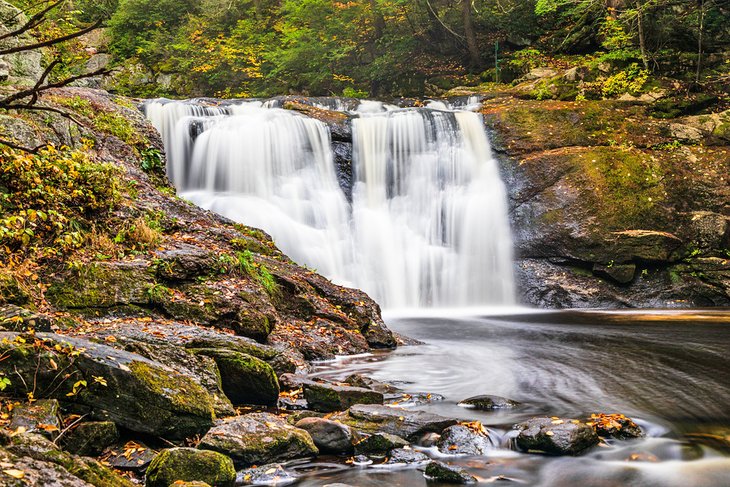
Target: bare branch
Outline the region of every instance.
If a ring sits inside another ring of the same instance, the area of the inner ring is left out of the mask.
[[[101,27],[103,23],[103,19],[100,19],[92,25],[88,27],[70,34],[38,43],[21,46],[0,50],[0,55],[3,55],[33,50],[54,45],[76,38]]]
[[[101,75],[108,74],[109,70],[103,68],[92,72],[70,77],[57,82],[47,84],[39,87],[35,86],[32,88],[20,91],[3,99],[0,99],[0,108],[12,109],[18,107],[27,108],[27,104],[21,105],[14,105],[13,102],[26,98],[47,90],[55,88],[60,88],[68,85],[78,80]]]
[[[33,148],[26,147],[4,139],[0,139],[0,144],[14,149],[33,154],[35,154],[41,149],[46,146],[46,143]]]
[[[0,35],[0,40],[3,40],[7,38],[12,37],[18,36],[36,27],[42,23],[45,19],[46,14],[65,0],[56,0],[44,9],[31,17],[24,25],[14,31],[13,31]]]

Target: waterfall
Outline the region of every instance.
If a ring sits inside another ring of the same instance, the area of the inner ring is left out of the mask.
[[[429,306],[465,306],[513,303],[512,246],[506,208],[506,194],[479,115],[471,112],[428,108],[375,110],[377,103],[363,102],[353,119],[352,201],[348,201],[338,182],[328,128],[321,122],[281,108],[276,101],[250,101],[214,107],[203,101],[176,102],[156,100],[147,103],[144,111],[163,136],[168,157],[168,175],[184,198],[229,218],[267,231],[292,259],[314,269],[338,283],[364,289],[385,308]]]

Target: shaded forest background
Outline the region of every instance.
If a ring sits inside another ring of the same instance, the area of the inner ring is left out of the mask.
[[[313,95],[340,95],[360,97],[409,96],[429,94],[458,86],[513,81],[538,66],[571,67],[611,74],[623,93],[646,83],[650,76],[668,76],[692,86],[726,80],[730,58],[730,0],[351,0],[67,0],[57,9],[55,29],[39,35],[52,35],[101,20],[106,24],[104,46],[117,66],[113,89],[123,94],[142,96],[268,96],[291,93]],[[603,85],[578,95],[598,98],[612,92]],[[67,46],[70,67],[85,50]],[[33,3],[13,2],[33,11]]]

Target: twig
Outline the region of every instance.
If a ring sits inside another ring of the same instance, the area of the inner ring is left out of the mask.
[[[100,19],[92,25],[86,28],[64,36],[33,44],[31,44],[0,50],[0,55],[3,55],[37,49],[58,44],[81,36],[85,34],[101,27],[104,21]]]
[[[82,415],[62,430],[60,432],[58,436],[53,440],[52,444],[57,444],[58,440],[67,432],[82,420],[88,415],[88,413],[83,415]]]

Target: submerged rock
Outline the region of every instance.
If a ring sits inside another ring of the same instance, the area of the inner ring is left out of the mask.
[[[161,451],[150,464],[146,472],[145,487],[167,487],[178,481],[197,481],[204,482],[213,487],[233,487],[236,477],[236,473],[232,460],[225,455],[212,451],[201,450],[192,448],[172,448]]]
[[[119,433],[115,424],[110,421],[100,421],[98,422],[87,422],[81,423],[66,433],[62,438],[61,444],[65,450],[75,454],[86,456],[94,456],[99,455],[109,446],[115,443],[119,438]]]
[[[382,394],[379,392],[359,387],[345,386],[340,386],[332,384],[311,382],[307,382],[303,384],[304,395],[310,408],[316,411],[325,412],[342,411],[356,404],[382,404],[384,399]]]
[[[239,416],[222,422],[208,431],[199,443],[198,448],[220,452],[231,457],[238,468],[252,465],[269,463],[313,456],[317,454],[318,450],[308,432],[290,425],[283,419],[270,413],[253,413],[243,416]]]
[[[441,433],[441,437],[437,444],[439,451],[446,454],[481,455],[485,455],[489,449],[493,448],[492,442],[485,431],[475,431],[468,427],[463,425],[455,425],[447,428]]]
[[[270,464],[243,470],[237,475],[237,484],[242,485],[267,485],[282,486],[292,484],[298,480],[298,476],[287,470],[281,464]]]
[[[591,426],[578,420],[545,417],[543,418],[534,418],[515,426],[519,431],[516,441],[518,448],[524,451],[534,453],[543,453],[553,455],[575,455],[599,443],[599,438]]]
[[[645,436],[642,430],[632,419],[622,414],[607,414],[599,413],[597,414],[592,414],[590,418],[586,419],[586,424],[593,427],[598,436],[606,438],[627,439],[637,438]]]
[[[361,440],[354,445],[356,454],[361,455],[367,455],[384,456],[394,449],[405,447],[409,445],[408,441],[396,435],[385,433],[376,433]]]
[[[322,452],[345,454],[352,452],[353,448],[353,436],[350,427],[341,423],[322,418],[313,417],[304,418],[296,422],[295,426],[304,430],[309,433],[318,449]]]
[[[409,448],[395,448],[390,451],[385,464],[390,465],[421,465],[431,460],[427,455]]]
[[[352,374],[346,378],[345,378],[343,382],[351,386],[369,389],[385,394],[390,394],[399,392],[401,390],[390,384],[376,380],[360,374]]]
[[[428,479],[444,483],[457,484],[463,484],[476,483],[477,479],[471,475],[462,468],[445,464],[446,463],[435,461],[431,461],[426,467],[424,475]]]
[[[337,419],[355,429],[371,433],[383,432],[397,435],[412,441],[416,440],[422,435],[429,432],[440,433],[446,428],[458,422],[453,419],[422,411],[416,411],[393,407],[377,405],[354,405],[346,412],[336,416]]]
[[[516,408],[522,404],[519,402],[499,396],[489,395],[481,395],[468,398],[458,403],[459,406],[481,410],[490,410]]]

